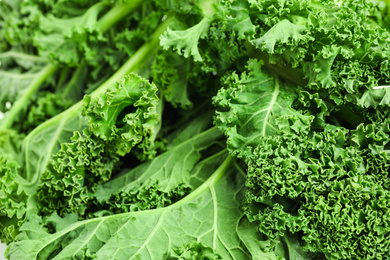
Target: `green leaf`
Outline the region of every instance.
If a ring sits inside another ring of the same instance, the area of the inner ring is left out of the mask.
[[[22,168],[20,173],[34,190],[35,185],[38,183],[41,175],[45,170],[50,159],[60,148],[60,143],[67,143],[73,135],[73,132],[77,130],[81,130],[87,127],[87,124],[85,120],[78,111],[79,106],[74,106],[59,115],[47,121],[36,128],[23,140],[23,147],[24,167]]]
[[[130,152],[132,148],[141,143],[145,143],[146,146],[153,142],[159,129],[160,114],[159,107],[159,100],[156,94],[158,88],[141,77],[134,74],[130,74],[113,84],[106,92],[96,98],[86,95],[84,99],[83,115],[87,117],[87,120],[91,130],[96,136],[106,141],[110,141],[114,147],[115,153],[122,156]]]
[[[171,47],[186,58],[192,56],[195,61],[203,61],[202,57],[198,49],[199,40],[207,36],[207,34],[211,21],[208,17],[204,17],[199,23],[185,30],[172,30],[169,26],[167,30],[160,38],[160,42],[161,46],[165,49],[169,49]]]
[[[133,192],[142,187],[150,185],[156,182],[162,191],[167,192],[171,190],[180,183],[189,183],[192,171],[202,158],[201,154],[203,151],[216,144],[223,134],[216,128],[212,128],[208,130],[192,137],[171,148],[166,152],[157,157],[153,160],[143,164],[120,176],[98,187],[96,194],[99,201],[106,200],[114,193],[125,192],[123,193]]]
[[[7,253],[10,258],[17,259],[23,256],[33,259],[45,259],[49,257],[57,259],[88,255],[100,259],[108,258],[113,259],[162,259],[169,255],[173,248],[178,248],[193,241],[197,241],[212,249],[224,259],[244,259],[249,258],[248,252],[240,244],[240,239],[237,235],[236,228],[242,216],[239,206],[242,200],[243,176],[237,173],[237,169],[233,165],[233,157],[228,157],[206,182],[188,196],[176,203],[168,207],[152,210],[120,214],[81,221],[73,224],[53,234],[48,234],[21,240],[11,244]],[[23,227],[24,231],[28,233],[30,228],[37,226],[28,222]]]
[[[0,224],[0,237],[2,241],[9,242],[13,240],[17,234],[18,226],[22,223],[26,213],[27,207],[27,201],[28,197],[18,178],[17,171],[20,166],[17,162],[7,159],[0,151]]]
[[[260,49],[265,50],[270,53],[274,53],[275,45],[280,44],[291,43],[296,45],[300,42],[307,42],[312,37],[305,35],[306,27],[303,25],[291,23],[289,20],[281,20],[269,30],[261,37],[252,41],[255,46]]]
[[[375,254],[388,256],[388,243],[383,240],[389,234],[390,230],[383,227],[384,217],[389,211],[388,155],[384,148],[388,139],[388,126],[384,130],[382,125],[360,125],[357,129],[352,131],[332,125],[327,125],[323,131],[304,135],[295,134],[272,136],[263,139],[253,153],[245,157],[248,168],[247,176],[246,211],[250,220],[258,223],[260,232],[273,241],[274,246],[283,243],[280,252],[291,259],[294,255],[297,259],[314,259],[303,252],[317,252],[319,259],[323,254],[327,258],[343,259],[360,258]],[[380,241],[373,244],[367,241]],[[376,221],[366,221],[372,218]]]
[[[41,16],[39,22],[41,31],[36,31],[34,38],[34,43],[39,50],[41,55],[57,62],[66,64],[70,66],[75,66],[86,56],[88,56],[91,49],[88,45],[92,42],[96,44],[103,42],[106,40],[102,35],[102,33],[97,25],[97,19],[99,14],[105,6],[104,4],[100,3],[92,7],[82,15],[68,18],[58,18],[51,14],[45,16]]]
[[[335,79],[335,71],[333,70],[334,62],[341,49],[339,46],[333,45],[329,47],[327,46],[323,47],[315,62],[307,62],[305,65],[304,70],[306,74],[310,79],[313,82],[312,85],[317,85],[317,81],[321,87],[326,88],[331,88],[337,86]]]
[[[192,62],[177,54],[169,51],[165,51],[158,54],[154,61],[152,66],[153,78],[153,82],[163,91],[164,97],[167,101],[171,103],[175,108],[180,107],[184,109],[190,109],[193,105],[189,98],[189,75],[191,74],[192,66]]]
[[[246,1],[232,1],[231,3],[227,2],[225,8],[227,9],[219,10],[221,12],[216,14],[222,16],[219,18],[224,19],[225,13],[227,11],[231,17],[227,20],[225,25],[227,30],[231,30],[235,35],[236,33],[239,39],[245,39],[252,38],[255,32],[256,27],[254,25],[251,20],[250,14],[250,10]]]
[[[252,60],[248,64],[248,73],[244,72],[240,77],[234,73],[226,79],[226,84],[228,88],[221,88],[214,100],[214,104],[223,108],[217,111],[215,120],[217,125],[228,136],[228,146],[234,154],[241,153],[248,149],[256,147],[259,139],[266,136],[277,135],[283,133],[300,133],[308,130],[313,117],[304,115],[292,108],[292,104],[297,97],[295,90],[291,85],[282,82],[276,77],[274,77],[262,71],[260,62]]]
[[[0,55],[1,68],[6,70],[0,70],[0,85],[1,89],[0,94],[0,111],[5,112],[10,109],[12,104],[17,100],[35,79],[35,78],[39,76],[40,69],[44,67],[45,63],[41,60],[36,61],[27,55],[20,53],[11,53],[10,52],[8,56],[6,52]],[[21,68],[7,67],[6,61],[14,64],[15,60],[26,59],[25,63],[31,63],[29,64],[24,64],[27,71],[25,71]],[[8,102],[10,107],[6,107]],[[1,124],[1,118],[0,121]]]
[[[253,224],[250,223],[247,218],[243,217],[240,221],[237,231],[240,238],[248,249],[252,256],[252,259],[274,260],[278,259],[275,254],[276,253],[269,250],[270,246],[270,241],[263,240],[257,230],[252,227]]]
[[[110,179],[113,170],[119,159],[116,155],[110,152],[109,145],[94,137],[90,131],[86,130],[82,133],[75,131],[70,143],[62,143],[61,148],[52,158],[46,168],[41,177],[41,183],[37,188],[36,194],[39,202],[38,205],[40,213],[47,214],[57,211],[61,216],[65,213],[70,213],[75,212],[80,215],[84,215],[87,208],[88,202],[91,198],[91,191],[96,188],[97,184]]]
[[[371,107],[376,108],[379,106],[386,106],[386,107],[390,105],[390,88],[384,88],[374,89],[370,89],[365,91],[360,98],[357,99],[357,104],[361,106],[366,108]]]

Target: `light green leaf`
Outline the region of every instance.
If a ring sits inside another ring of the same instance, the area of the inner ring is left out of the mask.
[[[35,32],[34,39],[34,43],[37,47],[41,56],[43,56],[60,63],[64,63],[71,66],[75,66],[92,50],[88,45],[92,40],[96,44],[104,42],[106,39],[102,36],[102,32],[98,26],[97,19],[101,10],[106,7],[104,3],[98,3],[93,6],[84,13],[83,15],[74,17],[66,17],[57,18],[51,14],[40,17],[39,22],[41,31]]]
[[[0,111],[5,112],[11,108],[6,106],[8,102],[10,106],[24,93],[29,86],[36,78],[40,76],[40,72],[48,62],[43,58],[15,51],[8,51],[10,52],[0,53],[0,100]],[[15,64],[19,65],[18,67],[14,68]]]
[[[268,31],[261,37],[252,41],[252,42],[257,48],[265,50],[270,53],[274,53],[275,45],[280,43],[283,44],[287,43],[292,42],[296,44],[300,41],[307,41],[311,38],[304,34],[306,29],[307,28],[303,25],[291,23],[290,21],[285,19],[279,22]]]
[[[377,108],[379,106],[389,106],[390,104],[390,88],[388,87],[384,87],[386,88],[382,88],[366,90],[363,94],[357,101],[358,105],[366,108],[371,107]]]
[[[249,222],[247,218],[242,218],[239,224],[238,229],[238,234],[240,238],[248,249],[252,256],[252,259],[275,260],[277,259],[274,252],[267,252],[266,250],[271,247],[269,241],[263,241],[258,233],[257,229],[253,228],[251,223]]]
[[[203,60],[199,52],[198,45],[200,39],[204,38],[207,34],[210,24],[210,18],[204,17],[198,24],[185,30],[175,31],[168,27],[167,31],[160,37],[160,42],[161,46],[165,49],[172,47],[180,54],[187,58],[193,55],[194,61],[201,61]]]
[[[85,120],[78,111],[79,106],[76,105],[51,120],[45,122],[31,132],[23,141],[23,154],[25,166],[20,173],[21,176],[25,178],[28,183],[27,185],[35,192],[35,186],[39,181],[40,176],[45,170],[50,158],[60,149],[60,144],[69,142],[74,131],[83,129],[87,127],[87,124]]]
[[[286,234],[283,238],[287,248],[287,252],[285,253],[288,253],[287,258],[287,259],[294,260],[311,260],[316,256],[312,253],[304,251],[302,246],[296,236],[290,235],[291,234]]]

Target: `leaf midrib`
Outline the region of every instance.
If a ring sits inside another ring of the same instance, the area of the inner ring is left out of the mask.
[[[262,135],[265,136],[266,132],[267,125],[269,116],[270,116],[271,111],[273,108],[277,100],[278,94],[279,96],[280,89],[279,82],[277,78],[275,76],[275,82],[274,80],[275,86],[274,92],[273,92],[271,101],[268,107],[266,115],[264,119],[263,127],[262,131]]]

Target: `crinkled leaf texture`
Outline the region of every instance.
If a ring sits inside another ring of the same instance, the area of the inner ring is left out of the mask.
[[[323,92],[326,88],[330,98],[339,104],[349,100],[358,100],[366,90],[389,81],[388,63],[390,34],[384,23],[376,21],[378,15],[382,17],[387,16],[386,3],[374,0],[362,1],[347,0],[339,1],[270,0],[260,1],[250,0],[250,19],[257,27],[256,33],[253,37],[248,39],[256,48],[267,53],[263,58],[271,64],[276,64],[280,67],[290,67],[303,69],[304,77],[308,79],[309,87]],[[285,74],[284,70],[279,70],[278,74]]]
[[[18,179],[17,171],[20,166],[14,161],[10,160],[6,157],[0,153],[0,237],[2,241],[9,242],[13,240],[17,234],[17,227],[21,224],[26,213],[27,207],[27,197],[26,193],[23,188]]]
[[[379,106],[389,106],[390,104],[390,88],[386,87],[382,88],[376,89],[373,89],[365,91],[361,97],[357,100],[357,104],[361,106],[366,108],[368,107],[372,107],[376,108]]]
[[[96,129],[96,135],[105,141],[110,141],[111,149],[120,155],[124,154],[124,147],[127,151],[135,145],[142,141],[140,149],[144,149],[146,155],[154,154],[153,150],[148,153],[148,148],[152,146],[156,133],[159,128],[157,114],[158,110],[157,106],[158,100],[156,93],[157,88],[135,74],[132,74],[119,81],[114,83],[110,90],[105,86],[92,94],[86,97],[85,102],[86,104],[83,110],[89,120],[89,123],[92,130]],[[23,157],[26,167],[22,169],[21,174],[29,183],[32,188],[39,180],[41,175],[45,170],[53,154],[56,154],[60,149],[60,143],[69,143],[74,131],[83,131],[88,125],[85,118],[80,114],[82,103],[79,102],[64,112],[42,124],[32,131],[23,141]],[[125,115],[121,119],[125,120],[126,125],[119,120],[118,116],[120,113],[119,108],[123,108],[117,100],[118,97],[128,98],[127,106],[134,106],[134,109],[126,112],[133,112]],[[104,124],[111,129],[102,130]],[[133,92],[128,92],[124,87],[131,89]],[[134,131],[134,138],[131,136]],[[108,122],[102,120],[106,118]],[[126,96],[131,94],[134,96]]]
[[[150,84],[147,80],[135,74],[129,74],[113,84],[107,91],[96,98],[87,95],[84,99],[83,115],[86,117],[91,130],[95,135],[105,141],[110,142],[115,153],[122,156],[130,152],[132,148],[138,145],[144,149],[145,155],[153,145],[153,143],[159,129],[159,100],[156,94],[157,88],[154,84]]]
[[[228,136],[228,148],[235,154],[241,154],[247,150],[256,147],[259,139],[264,136],[270,136],[282,133],[299,133],[304,131],[308,131],[313,117],[309,115],[304,115],[300,112],[292,108],[292,103],[297,97],[293,86],[282,82],[275,77],[262,71],[260,62],[251,59],[248,64],[249,73],[243,72],[239,77],[235,72],[224,80],[228,88],[221,88],[214,100],[214,104],[221,107],[221,111],[217,111],[215,120],[217,125]]]
[[[189,99],[188,87],[189,83],[189,77],[192,71],[192,62],[177,54],[170,51],[161,51],[156,57],[152,65],[153,81],[163,92],[164,98],[169,102],[175,107],[180,107],[184,109],[192,108],[193,104]]]
[[[67,143],[73,135],[73,132],[77,130],[81,130],[87,127],[85,120],[78,111],[79,107],[73,106],[65,112],[54,118],[45,122],[33,130],[23,141],[23,151],[22,155],[25,165],[25,166],[20,173],[28,182],[30,187],[34,189],[36,184],[38,183],[42,173],[46,170],[47,165],[53,155],[58,152],[61,143]]]
[[[15,215],[11,216],[7,213],[9,217],[2,216],[1,223],[7,226],[7,230],[1,230],[4,241],[11,240],[19,233],[19,228],[28,216],[35,215],[37,212],[36,190],[37,186],[40,182],[40,178],[42,174],[46,169],[48,163],[53,154],[57,152],[61,143],[69,141],[72,135],[74,130],[85,128],[86,124],[82,117],[73,109],[74,114],[70,113],[62,114],[65,116],[57,117],[58,120],[51,120],[46,123],[39,126],[26,137],[18,142],[17,149],[13,148],[7,145],[6,155],[17,162],[16,166],[7,169],[3,178],[6,187],[4,196],[8,196],[10,202],[14,206],[9,210],[15,210],[18,204],[19,215]],[[0,151],[5,148],[2,142]],[[26,214],[20,214],[22,209]],[[11,139],[7,135],[6,139]]]
[[[177,143],[174,139],[171,143],[175,146],[169,145],[167,151],[152,160],[140,165],[133,169],[106,183],[97,186],[96,194],[96,198],[100,205],[109,205],[110,211],[117,212],[124,212],[140,210],[160,207],[171,204],[177,199],[185,196],[192,190],[198,187],[208,176],[202,173],[215,169],[214,165],[218,165],[226,153],[219,143],[223,134],[215,127],[205,131],[197,132],[207,126],[204,122],[210,121],[210,116],[201,116],[195,120],[188,126],[182,130],[182,133],[189,133],[195,135],[185,140],[181,140],[180,132],[176,138],[180,138]],[[207,158],[203,158],[202,153],[216,145],[219,151]],[[204,125],[201,127],[196,127],[199,125]]]
[[[189,245],[194,241],[200,243],[205,247],[209,248],[224,259],[246,259],[250,258],[248,251],[237,234],[237,230],[240,220],[243,216],[240,207],[243,197],[242,191],[245,179],[235,165],[233,157],[228,156],[220,166],[204,183],[185,198],[170,206],[158,209],[126,213],[90,219],[73,223],[52,234],[42,227],[40,218],[32,218],[22,226],[23,234],[18,237],[18,241],[11,244],[7,253],[11,259],[19,259],[23,258],[34,259],[55,259],[97,257],[97,259],[166,259],[184,245]]]
[[[56,211],[61,216],[65,213],[76,212],[84,216],[89,201],[93,196],[97,184],[109,180],[119,160],[119,155],[125,155],[135,146],[143,142],[149,145],[153,140],[155,134],[154,130],[158,122],[157,109],[158,99],[156,95],[157,88],[146,80],[135,74],[130,74],[115,83],[97,98],[93,99],[89,96],[85,96],[83,113],[87,116],[89,127],[82,132],[75,131],[70,143],[62,143],[61,148],[48,164],[46,170],[41,177],[41,183],[37,189],[37,196],[40,202],[39,207],[41,213],[46,214]]]
[[[88,202],[92,194],[92,189],[99,183],[110,179],[113,169],[119,158],[110,152],[109,148],[100,140],[94,137],[87,129],[84,133],[74,132],[71,143],[63,143],[60,150],[53,157],[49,163],[46,170],[41,177],[41,182],[36,191],[39,202],[39,209],[41,214],[49,214],[56,211],[61,215],[65,213],[76,212],[82,216],[87,208]]]
[[[293,232],[295,239],[299,238],[306,251],[322,253],[329,259],[388,259],[390,245],[387,239],[390,234],[387,224],[390,211],[389,172],[388,154],[384,148],[388,141],[388,121],[384,125],[361,125],[355,130],[350,131],[341,127],[328,125],[323,132],[314,132],[307,136],[294,134],[265,137],[258,141],[258,147],[245,159],[248,166],[247,183],[246,209],[250,220],[258,222],[260,232],[278,243],[286,232]]]
[[[169,27],[167,30],[160,38],[160,43],[163,48],[166,49],[173,46],[174,49],[180,54],[187,58],[192,56],[195,61],[201,61],[203,60],[200,53],[198,49],[199,40],[206,36],[211,22],[210,18],[204,17],[199,23],[185,30],[173,30]]]
[[[301,25],[292,23],[286,19],[282,20],[274,26],[261,37],[252,41],[252,42],[257,48],[265,50],[270,53],[274,53],[275,45],[277,43],[281,44],[285,44],[291,42],[296,44],[300,41],[307,42],[310,40],[310,37],[305,35],[306,26]]]
[[[57,62],[72,66],[77,66],[80,61],[85,57],[90,63],[94,62],[95,57],[99,56],[92,47],[94,43],[97,47],[107,40],[103,37],[102,33],[97,24],[97,19],[100,13],[105,7],[104,3],[98,3],[85,12],[82,16],[56,18],[53,14],[41,15],[39,21],[41,31],[35,31],[34,40],[34,44],[38,49],[41,55]]]

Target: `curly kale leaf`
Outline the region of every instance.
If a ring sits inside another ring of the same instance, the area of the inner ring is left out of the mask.
[[[323,253],[327,258],[342,259],[362,258],[367,257],[372,258],[389,256],[389,245],[385,238],[390,235],[390,230],[385,227],[389,210],[388,154],[384,148],[388,141],[388,135],[380,125],[361,125],[356,130],[350,131],[340,127],[328,126],[324,131],[307,136],[292,134],[262,138],[251,156],[245,158],[248,166],[246,210],[251,220],[259,223],[259,230],[277,243],[286,232],[291,232],[304,246],[305,250]]]
[[[28,195],[19,181],[17,171],[20,166],[17,162],[10,160],[6,157],[0,154],[0,221],[0,236],[1,240],[8,243],[14,240],[19,231],[20,225],[24,222],[24,218],[27,210],[27,205]]]
[[[41,56],[47,57],[53,61],[71,66],[76,66],[85,56],[87,60],[93,61],[95,58],[91,59],[92,57],[96,57],[98,53],[93,53],[92,43],[100,46],[106,40],[98,26],[97,20],[100,12],[105,9],[105,5],[100,3],[93,6],[80,16],[70,17],[56,17],[52,14],[41,16],[39,20],[39,26],[40,30],[35,33],[34,38],[34,44],[38,49]]]
[[[230,68],[235,64],[239,63],[241,59],[246,60],[247,52],[244,44],[249,36],[250,38],[255,30],[255,26],[251,23],[248,10],[248,4],[244,2],[235,2],[227,1],[223,2],[205,0],[196,2],[192,10],[197,10],[191,15],[179,15],[167,32],[161,36],[160,42],[164,49],[171,48],[187,58],[192,57],[192,60],[200,63],[204,72],[220,73]],[[182,8],[181,12],[185,12]]]
[[[368,1],[358,2],[349,0],[340,2],[328,1],[289,1],[287,5],[285,1],[252,1],[250,14],[253,22],[260,27],[258,35],[253,39],[248,39],[260,50],[270,55],[268,61],[281,67],[290,67],[302,69],[310,87],[316,90],[322,90],[327,89],[330,98],[340,103],[350,100],[360,99],[362,93],[388,81],[389,75],[386,69],[388,65],[387,57],[390,50],[389,46],[390,36],[389,31],[382,27],[372,14],[385,15],[386,11],[375,1]]]
[[[93,195],[93,191],[98,183],[109,180],[115,166],[119,159],[116,155],[112,154],[106,144],[99,139],[94,137],[92,133],[86,130],[83,134],[75,132],[71,143],[65,143],[52,159],[47,167],[47,170],[41,175],[41,183],[37,189],[38,200],[40,203],[40,213],[47,214],[56,211],[60,214],[75,212],[84,216],[89,201]]]
[[[179,132],[175,134],[175,139],[171,141],[167,148],[166,152],[158,156],[152,160],[140,165],[129,171],[121,173],[118,177],[98,186],[96,192],[97,206],[102,207],[110,212],[128,212],[162,207],[167,206],[180,199],[196,188],[203,182],[201,180],[208,177],[201,173],[207,168],[214,169],[210,164],[217,163],[224,157],[223,147],[219,142],[223,134],[215,127],[199,133],[193,130],[204,129],[210,122],[210,117],[203,117],[199,118]],[[205,154],[205,152],[215,146],[216,152],[208,158]],[[187,139],[182,140],[183,136],[188,134],[192,135],[190,137],[186,136]],[[203,127],[197,127],[203,124]]]
[[[191,244],[194,240],[202,244],[207,253],[206,248],[212,248],[216,255],[220,255],[224,259],[248,259],[250,255],[236,232],[240,221],[243,216],[239,206],[243,198],[243,192],[244,176],[239,173],[232,157],[227,157],[214,173],[208,170],[208,176],[201,186],[179,201],[167,207],[100,217],[75,222],[51,234],[44,226],[44,222],[38,218],[30,218],[23,227],[24,234],[30,234],[29,238],[22,235],[18,237],[16,242],[11,244],[7,253],[8,257],[15,258],[24,257],[42,259],[49,257],[65,258],[74,257],[88,257],[120,259],[127,258],[165,258],[171,254],[173,248],[179,248],[185,244]],[[195,250],[190,250],[193,254]]]
[[[184,109],[190,109],[193,105],[189,98],[189,79],[191,72],[193,66],[191,61],[187,60],[175,53],[168,51],[158,53],[152,65],[153,81],[163,92],[163,97],[175,107],[180,107]]]
[[[297,97],[293,86],[282,82],[268,73],[262,71],[261,62],[250,60],[248,64],[248,72],[243,72],[240,77],[235,73],[225,78],[225,83],[228,88],[221,88],[214,100],[214,105],[222,107],[216,113],[215,121],[217,125],[227,136],[228,148],[235,154],[243,155],[243,153],[257,146],[257,142],[263,137],[277,135],[283,133],[292,133],[309,132],[313,116],[303,114],[292,107],[293,102]]]
[[[157,108],[158,100],[156,94],[157,88],[138,75],[130,74],[115,83],[96,99],[85,96],[83,114],[87,117],[89,128],[81,132],[75,131],[70,143],[63,143],[60,149],[50,162],[41,178],[41,183],[37,190],[38,198],[41,202],[40,209],[42,215],[56,211],[60,214],[75,212],[84,215],[90,201],[93,197],[97,184],[109,180],[119,160],[119,156],[129,153],[131,149],[137,146],[150,152],[149,147],[153,144],[156,133],[154,129],[158,129],[159,117]]]
[[[96,98],[92,98],[88,95],[84,97],[83,115],[86,117],[91,130],[96,136],[107,142],[112,143],[114,153],[122,156],[128,153],[135,147],[143,151],[140,155],[142,160],[151,157],[155,154],[154,146],[154,142],[160,127],[161,105],[157,96],[157,87],[141,77],[134,74],[130,74],[119,81],[115,82],[105,93]]]
[[[361,97],[356,101],[358,105],[366,108],[369,107],[384,109],[388,106],[390,105],[390,92],[389,88],[383,87],[385,88],[372,89],[365,91]]]
[[[173,45],[175,50],[186,58],[193,56],[195,61],[201,61],[203,60],[199,52],[198,47],[198,41],[206,36],[210,25],[210,18],[205,17],[196,25],[185,30],[172,30],[170,27],[160,38],[160,43],[166,50]]]
[[[191,259],[204,259],[215,260],[222,259],[221,255],[216,254],[214,250],[210,247],[206,246],[201,243],[194,241],[188,244],[185,244],[178,248],[173,250],[173,254],[172,255],[169,259],[174,260],[172,259],[177,259],[181,260],[186,259],[190,260]]]
[[[271,54],[275,52],[275,47],[276,43],[281,44],[285,44],[289,43],[292,45],[297,45],[301,42],[307,42],[310,40],[314,40],[310,36],[306,35],[305,29],[306,30],[305,26],[298,24],[291,23],[289,20],[285,19],[286,20],[282,20],[274,26],[261,37],[257,39],[252,41],[252,42],[257,48],[265,50]]]

